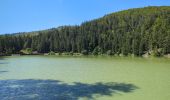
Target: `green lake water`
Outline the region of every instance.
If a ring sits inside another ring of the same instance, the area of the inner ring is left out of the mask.
[[[86,56],[82,57],[60,56],[13,56],[9,57],[0,57],[0,99],[3,100],[47,100],[46,98],[53,100],[57,99],[58,100],[170,100],[170,59],[160,58],[140,58],[118,57],[102,57]]]

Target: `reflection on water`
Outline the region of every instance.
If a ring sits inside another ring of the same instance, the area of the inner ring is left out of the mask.
[[[54,80],[39,80],[27,79],[23,80],[1,80],[0,83],[0,96],[1,100],[77,100],[80,98],[84,98],[91,99],[95,100],[94,95],[104,96],[102,95],[108,96],[112,96],[117,93],[126,93],[133,92],[133,91],[138,88],[136,86],[132,84],[120,83],[102,83],[88,84],[76,82],[74,84],[70,84],[64,83],[60,81]]]

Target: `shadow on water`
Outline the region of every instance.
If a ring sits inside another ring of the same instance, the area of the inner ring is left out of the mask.
[[[0,71],[0,75],[1,73],[5,73],[9,71]]]
[[[8,64],[8,62],[0,62],[0,64]]]
[[[28,79],[26,80],[1,80],[0,83],[0,96],[1,100],[77,100],[83,97],[89,99],[87,100],[91,99],[95,100],[94,95],[104,96],[113,96],[114,94],[121,93],[129,93],[134,91],[134,90],[138,88],[132,84],[118,83],[102,83],[88,84],[76,82],[74,84],[70,84],[64,83],[60,81],[54,80],[38,80]]]
[[[4,62],[5,60],[5,58],[0,56],[0,64],[8,64],[8,62]]]

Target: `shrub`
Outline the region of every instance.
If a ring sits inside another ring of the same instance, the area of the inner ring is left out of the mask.
[[[98,45],[93,51],[92,55],[93,53],[93,55],[97,55],[101,54],[101,49]]]
[[[32,49],[31,48],[27,48],[20,51],[22,54],[32,54]]]
[[[50,55],[55,55],[55,52],[51,51],[47,54]]]
[[[86,50],[84,50],[80,52],[84,55],[88,55],[88,51]]]
[[[112,51],[110,50],[108,50],[106,54],[108,55],[112,55]]]

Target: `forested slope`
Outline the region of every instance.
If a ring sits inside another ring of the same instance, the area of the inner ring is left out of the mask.
[[[34,32],[25,33],[21,34],[3,35],[0,36],[0,53],[3,54],[19,53],[23,49],[30,48],[34,51],[38,51],[40,53],[47,53],[51,51],[58,52],[72,52],[88,54],[121,54],[125,55],[132,54],[139,56],[148,53],[153,53],[158,56],[170,53],[170,6],[163,6],[159,7],[150,7],[131,9],[110,14],[105,16],[101,18],[86,22],[85,22],[78,26],[64,26],[47,30]]]

